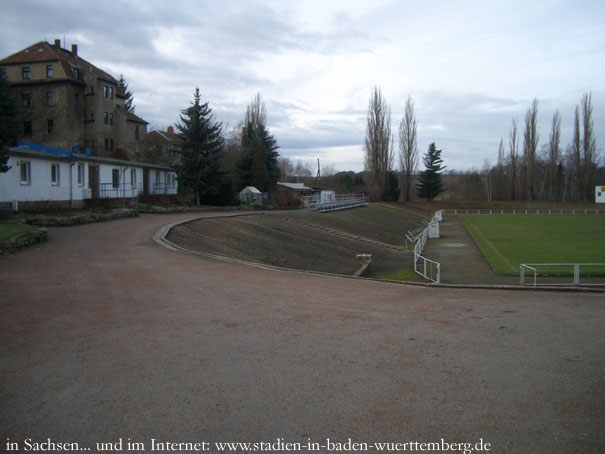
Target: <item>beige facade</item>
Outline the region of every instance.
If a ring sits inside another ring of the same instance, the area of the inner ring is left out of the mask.
[[[19,127],[19,140],[41,144],[53,147],[71,150],[77,145],[79,151],[83,153],[87,147],[91,150],[92,155],[125,159],[136,159],[140,153],[140,144],[144,141],[147,131],[147,122],[124,109],[124,94],[120,92],[119,83],[115,78],[80,57],[74,44],[70,50],[63,49],[59,39],[53,44],[39,42],[0,61],[0,70],[4,70],[11,84],[17,110],[17,119]]]

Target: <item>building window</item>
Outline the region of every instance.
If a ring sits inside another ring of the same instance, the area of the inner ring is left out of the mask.
[[[32,98],[31,93],[25,93],[22,95],[22,99],[23,107],[31,107],[32,103]]]
[[[23,185],[27,185],[31,184],[31,171],[30,162],[26,162],[22,161],[19,163],[20,171],[20,183]]]
[[[139,141],[139,125],[135,125],[135,140]]]
[[[110,139],[110,150],[113,150],[114,148],[114,140],[112,139]]]
[[[108,120],[109,116],[108,112],[104,112],[104,124],[108,125]]]
[[[84,174],[85,168],[83,163],[78,163],[77,168],[77,182],[78,186],[84,186]]]
[[[52,78],[53,76],[53,66],[51,65],[46,65],[46,77],[48,78]]]
[[[176,187],[175,186],[176,178],[175,179],[175,174],[169,173],[167,173],[166,176],[166,181],[167,187],[172,188]]]
[[[53,92],[51,91],[47,91],[46,94],[46,105],[48,106],[52,106],[54,105]]]
[[[114,93],[113,87],[109,87],[109,98],[112,99],[113,99],[113,91]]]
[[[90,115],[90,120],[93,121],[94,121],[94,112],[91,112]]]
[[[30,67],[26,66],[27,67],[22,67],[22,79],[25,80],[29,80],[30,78]]]
[[[60,184],[60,166],[57,164],[51,164],[51,184],[55,186],[61,185]]]
[[[104,146],[105,150],[109,150],[109,140],[110,139],[106,138],[104,140]]]
[[[27,121],[23,121],[23,135],[28,137],[32,135],[32,124],[31,120],[25,120]]]
[[[74,79],[78,80],[79,78],[79,72],[78,68],[73,68],[73,73]]]
[[[55,129],[54,128],[54,120],[52,119],[48,119],[47,122],[47,133],[50,134],[54,133]]]
[[[158,183],[159,185],[160,181],[160,171],[156,171],[156,183]]]
[[[109,124],[112,125],[113,125],[113,118],[114,114],[113,113],[109,113]]]
[[[131,169],[131,184],[133,188],[136,187],[137,181],[137,174],[136,169]]]
[[[112,184],[113,188],[119,188],[120,176],[120,170],[118,169],[112,169]]]

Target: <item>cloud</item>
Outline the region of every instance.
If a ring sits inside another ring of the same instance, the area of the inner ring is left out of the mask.
[[[507,137],[512,118],[517,117],[522,130],[524,114],[532,99],[538,96],[541,143],[547,140],[552,115],[557,107],[561,111],[564,147],[569,140],[574,108],[584,92],[592,91],[598,149],[605,140],[605,89],[604,85],[605,39],[600,18],[604,17],[605,5],[598,2],[563,3],[547,1],[475,2],[419,2],[345,0],[292,2],[266,1],[116,1],[109,6],[101,2],[23,0],[5,3],[0,21],[0,55],[7,56],[37,41],[59,38],[79,44],[79,55],[117,77],[124,74],[135,97],[136,112],[153,125],[162,128],[177,121],[181,110],[188,106],[197,86],[219,120],[231,128],[243,119],[246,106],[258,91],[267,102],[269,126],[284,154],[311,160],[318,158],[362,170],[365,121],[371,86],[380,85],[392,109],[392,130],[395,137],[408,94],[415,99],[420,154],[433,142],[443,149],[443,158],[450,168],[482,167],[484,159],[495,160],[500,138]]]

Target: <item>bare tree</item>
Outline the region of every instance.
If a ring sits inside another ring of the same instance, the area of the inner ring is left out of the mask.
[[[591,93],[584,94],[581,102],[582,116],[583,140],[582,139],[583,151],[583,187],[584,197],[587,201],[591,199],[593,194],[591,190],[593,176],[596,165],[595,159],[596,155],[596,141],[594,135],[594,129],[592,115]]]
[[[391,133],[391,110],[381,92],[380,88],[375,86],[372,93],[369,104],[366,130],[365,149],[365,168],[370,174],[373,181],[381,190],[384,189],[388,172],[392,170],[393,166],[392,140]]]
[[[417,136],[417,123],[414,112],[414,103],[410,95],[408,96],[405,106],[404,116],[399,126],[399,154],[403,194],[405,202],[410,201],[413,179],[418,163]]]
[[[244,125],[247,127],[252,127],[252,130],[257,130],[260,125],[266,126],[266,106],[264,101],[263,101],[260,93],[257,93],[254,98],[251,102],[246,109]]]
[[[518,151],[517,124],[517,120],[513,118],[511,127],[509,135],[509,147],[510,149],[509,154],[510,166],[511,170],[510,172],[511,178],[510,182],[511,192],[511,200],[516,200],[517,187],[518,169]]]
[[[575,183],[574,188],[576,192],[575,199],[579,200],[582,194],[582,184],[583,180],[582,169],[581,148],[580,129],[580,119],[579,106],[576,106],[574,118],[574,129],[571,147],[575,177]]]
[[[557,186],[557,169],[561,153],[560,148],[561,126],[561,121],[558,108],[553,116],[551,132],[549,139],[548,162],[549,160],[549,197],[551,201],[556,200]]]
[[[495,197],[500,200],[504,200],[507,196],[505,190],[505,169],[504,171],[505,153],[502,137],[499,144],[498,153],[498,157],[496,169],[496,183],[495,185],[496,193]]]
[[[524,162],[524,174],[525,193],[527,200],[531,200],[535,198],[536,166],[536,153],[538,145],[539,136],[537,130],[537,121],[538,101],[535,97],[531,106],[527,111],[525,119],[524,144],[523,148]]]
[[[284,157],[280,157],[278,160],[278,165],[280,169],[280,180],[284,182],[288,182],[288,177],[294,174],[294,167],[289,158]]]

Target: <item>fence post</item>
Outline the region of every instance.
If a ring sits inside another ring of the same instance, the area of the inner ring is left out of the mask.
[[[522,265],[520,265],[520,285],[524,285],[524,266]]]
[[[580,282],[580,264],[574,264],[574,284],[575,286],[579,286]]]

